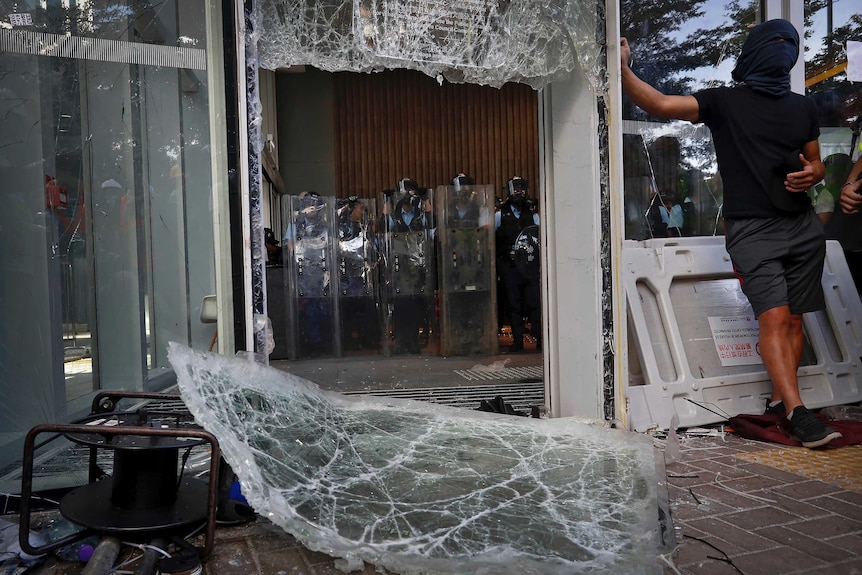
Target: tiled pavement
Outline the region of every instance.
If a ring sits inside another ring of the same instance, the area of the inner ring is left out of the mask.
[[[667,486],[677,545],[664,575],[789,575],[793,574],[862,575],[862,447],[856,446],[817,452],[750,441],[731,435],[723,437],[681,437],[681,459],[667,465]],[[295,539],[263,519],[259,519],[251,524],[217,529],[215,548],[203,567],[203,575],[333,575],[342,573],[328,556],[302,548]],[[82,567],[49,560],[33,573],[40,575],[76,575]],[[361,573],[368,575],[386,573],[368,564]]]
[[[723,438],[683,438],[681,460],[667,465],[668,492],[678,546],[673,558],[676,570],[665,571],[687,575],[780,575],[798,574],[839,575],[862,574],[862,446],[816,451],[745,440],[733,435]],[[833,462],[824,469],[823,460]]]

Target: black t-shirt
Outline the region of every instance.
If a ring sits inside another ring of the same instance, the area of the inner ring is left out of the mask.
[[[817,139],[820,133],[815,102],[794,92],[775,97],[757,93],[744,86],[707,89],[693,94],[699,104],[699,121],[707,125],[711,130],[724,192],[724,217],[779,217],[790,212],[800,212],[811,208],[811,202],[806,193],[792,193],[783,189],[783,179],[787,172],[800,170],[802,166],[793,166],[802,147],[807,143]]]

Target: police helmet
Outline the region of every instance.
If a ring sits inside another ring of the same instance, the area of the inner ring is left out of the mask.
[[[528,188],[527,183],[525,179],[518,176],[515,176],[507,181],[507,194],[510,196],[517,192],[526,193]]]
[[[419,185],[413,180],[408,178],[404,178],[398,182],[398,191],[402,194],[410,192],[413,192],[414,194],[420,190]]]
[[[452,184],[456,190],[460,190],[462,186],[470,186],[475,185],[475,180],[468,176],[463,173],[459,173],[454,179],[453,177]]]

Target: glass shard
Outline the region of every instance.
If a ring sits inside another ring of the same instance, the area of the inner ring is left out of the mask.
[[[240,479],[244,495],[255,509],[310,548],[346,560],[346,565],[358,565],[360,559],[398,573],[546,574],[608,572],[632,574],[657,573],[658,511],[654,449],[649,438],[570,418],[528,419],[400,399],[347,396],[321,390],[313,383],[247,359],[201,353],[172,342],[169,357],[176,371],[181,395],[197,422],[218,437],[224,456]]]

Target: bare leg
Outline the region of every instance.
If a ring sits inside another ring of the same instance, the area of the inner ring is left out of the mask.
[[[782,306],[762,312],[758,318],[760,335],[760,352],[773,384],[772,401],[782,400],[788,413],[802,403],[798,390],[797,369],[801,359],[803,344],[802,315],[790,314],[788,306]]]

